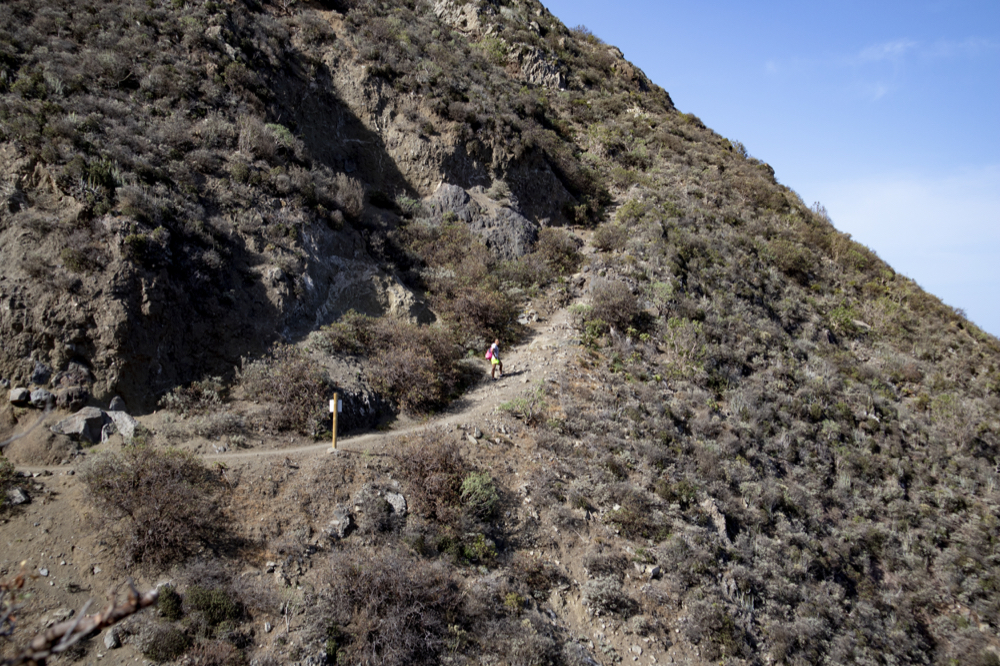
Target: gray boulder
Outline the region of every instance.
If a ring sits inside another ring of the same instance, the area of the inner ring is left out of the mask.
[[[352,525],[352,517],[346,506],[338,506],[335,510],[331,521],[325,530],[331,538],[342,539],[346,537]]]
[[[9,489],[6,494],[8,503],[14,506],[30,503],[30,498],[26,491],[19,487],[14,487],[16,488]]]
[[[114,396],[109,405],[108,412],[127,412],[127,407],[123,399],[119,396]]]
[[[30,401],[31,393],[28,389],[21,387],[17,387],[10,390],[9,395],[9,402],[14,405],[19,406],[26,406]]]
[[[121,646],[120,629],[117,627],[110,627],[106,632],[104,638],[104,644],[107,649],[116,649]]]
[[[405,516],[407,511],[407,504],[405,498],[402,494],[391,492],[385,492],[385,499],[392,508],[394,513],[400,516]]]
[[[55,396],[47,390],[43,388],[36,388],[30,392],[30,401],[33,406],[38,409],[45,409],[50,408],[56,404]]]
[[[96,444],[101,442],[102,430],[105,424],[113,421],[101,410],[95,407],[85,407],[76,413],[52,426],[52,432],[69,436],[72,439]]]
[[[124,411],[110,411],[105,414],[111,420],[115,430],[121,434],[126,443],[131,444],[133,440],[138,423],[135,418]]]

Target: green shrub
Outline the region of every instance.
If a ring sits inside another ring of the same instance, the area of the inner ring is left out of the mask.
[[[478,518],[484,520],[491,518],[495,513],[498,507],[500,499],[492,478],[488,472],[472,472],[466,476],[462,482],[460,492],[462,501],[467,511]]]
[[[184,632],[172,625],[155,625],[142,654],[151,660],[158,662],[172,661],[183,655],[190,645],[190,640]]]
[[[162,616],[166,619],[172,621],[180,620],[183,616],[183,612],[182,601],[180,596],[172,585],[165,585],[159,588],[159,596],[157,602],[157,608]]]
[[[244,612],[238,601],[233,600],[227,591],[219,587],[207,588],[195,585],[189,588],[185,595],[185,601],[190,608],[202,612],[209,625],[215,626],[225,622],[234,622],[240,619]]]
[[[476,533],[471,542],[463,544],[461,549],[463,559],[470,564],[488,564],[493,562],[497,556],[497,552],[494,542],[481,533]]]

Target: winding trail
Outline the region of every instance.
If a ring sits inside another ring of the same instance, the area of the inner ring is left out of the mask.
[[[338,438],[337,452],[379,454],[393,438],[436,428],[483,422],[496,412],[498,405],[515,399],[547,379],[556,365],[563,364],[577,349],[574,331],[568,307],[564,307],[547,318],[529,324],[528,341],[500,354],[506,371],[503,377],[493,381],[484,372],[484,378],[439,414],[421,420],[403,416],[391,429]],[[262,447],[215,453],[195,453],[199,458],[211,462],[239,462],[279,456],[298,456],[318,454],[331,451],[330,441],[290,447]],[[16,470],[29,473],[44,472],[63,472],[75,468],[76,464],[53,466],[16,466]]]
[[[484,420],[495,412],[498,405],[513,400],[547,379],[554,363],[563,362],[572,353],[574,334],[568,307],[563,307],[548,318],[530,324],[529,341],[500,354],[505,370],[503,377],[494,381],[487,376],[436,416],[421,420],[405,418],[391,429],[338,438],[337,452],[375,453],[391,439],[435,428],[469,424]],[[331,451],[331,442],[323,442],[309,445],[283,448],[264,448],[198,455],[204,460],[221,462],[284,455],[312,454]]]

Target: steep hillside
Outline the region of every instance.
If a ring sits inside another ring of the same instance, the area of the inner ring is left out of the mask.
[[[52,414],[19,403],[5,408],[6,455],[20,466],[66,463],[82,474],[49,482],[49,500],[9,510],[0,529],[11,549],[0,564],[11,575],[35,523],[52,527],[37,540],[51,557],[68,539],[84,553],[66,566],[75,586],[101,563],[103,585],[131,572],[154,584],[168,576],[184,599],[129,624],[118,660],[192,658],[201,663],[528,663],[937,664],[1000,664],[1000,489],[1000,343],[833,227],[821,205],[808,206],[738,142],[719,137],[587,29],[569,29],[533,0],[345,2],[45,2],[8,2],[0,22],[0,160],[3,165],[0,373],[15,386],[46,386],[56,395]],[[30,425],[55,422],[85,401],[103,405],[118,393],[141,422],[132,446],[118,435],[94,448]],[[347,396],[342,426],[358,434],[380,424],[391,431],[356,440],[364,455],[318,456],[310,441],[329,437],[326,401],[334,389]],[[500,338],[508,373],[496,384],[483,374],[481,353],[493,338]],[[68,588],[36,602],[29,613],[76,602]],[[98,531],[85,537],[58,512],[89,514]],[[216,456],[213,469],[168,447]]]

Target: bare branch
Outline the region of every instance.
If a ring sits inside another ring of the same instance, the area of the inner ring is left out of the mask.
[[[109,604],[104,610],[93,615],[84,616],[90,602],[86,604],[77,618],[57,624],[36,635],[24,649],[13,658],[0,661],[0,666],[19,666],[23,664],[44,664],[47,659],[66,650],[80,640],[104,628],[108,627],[148,606],[155,604],[158,598],[158,590],[151,590],[141,595],[135,588],[131,579],[128,579],[128,593],[125,602],[118,604],[114,590],[109,595]]]

